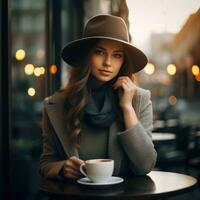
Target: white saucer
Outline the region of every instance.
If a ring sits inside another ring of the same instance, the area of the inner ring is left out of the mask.
[[[118,184],[124,181],[124,179],[120,177],[118,177],[112,176],[107,182],[101,183],[97,183],[93,182],[88,178],[87,177],[79,179],[80,180],[77,180],[78,183],[83,185],[96,186],[106,186],[111,185]]]

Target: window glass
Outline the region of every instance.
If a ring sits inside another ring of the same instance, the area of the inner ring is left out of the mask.
[[[39,178],[38,169],[38,162],[41,151],[41,122],[42,102],[45,92],[45,61],[45,0],[36,1],[28,0],[12,0],[12,22],[11,26],[12,34],[12,110],[11,159],[11,180],[13,191],[13,198],[22,199],[27,199],[37,191]]]

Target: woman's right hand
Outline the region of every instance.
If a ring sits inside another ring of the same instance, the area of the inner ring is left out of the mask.
[[[64,162],[63,170],[63,174],[64,178],[77,179],[81,177],[82,177],[82,175],[80,171],[80,165],[85,162],[77,157],[73,156],[66,160],[65,164]]]

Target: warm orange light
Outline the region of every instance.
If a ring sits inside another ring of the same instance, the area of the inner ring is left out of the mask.
[[[177,98],[174,96],[170,96],[168,99],[169,104],[171,105],[175,105],[177,101]]]
[[[200,82],[200,72],[199,74],[195,76],[196,81]]]
[[[50,70],[51,75],[52,74],[56,74],[57,70],[57,66],[55,65],[51,65],[49,70]]]
[[[195,74],[195,76],[199,74],[199,67],[197,65],[193,65],[192,68],[192,72],[194,76]]]

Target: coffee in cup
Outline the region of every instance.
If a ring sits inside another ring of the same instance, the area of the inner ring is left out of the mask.
[[[106,182],[108,181],[110,177],[112,177],[113,172],[114,168],[114,160],[110,159],[91,159],[86,161],[80,166],[80,170],[82,174],[86,176],[92,181],[97,183],[97,182],[101,183]]]

